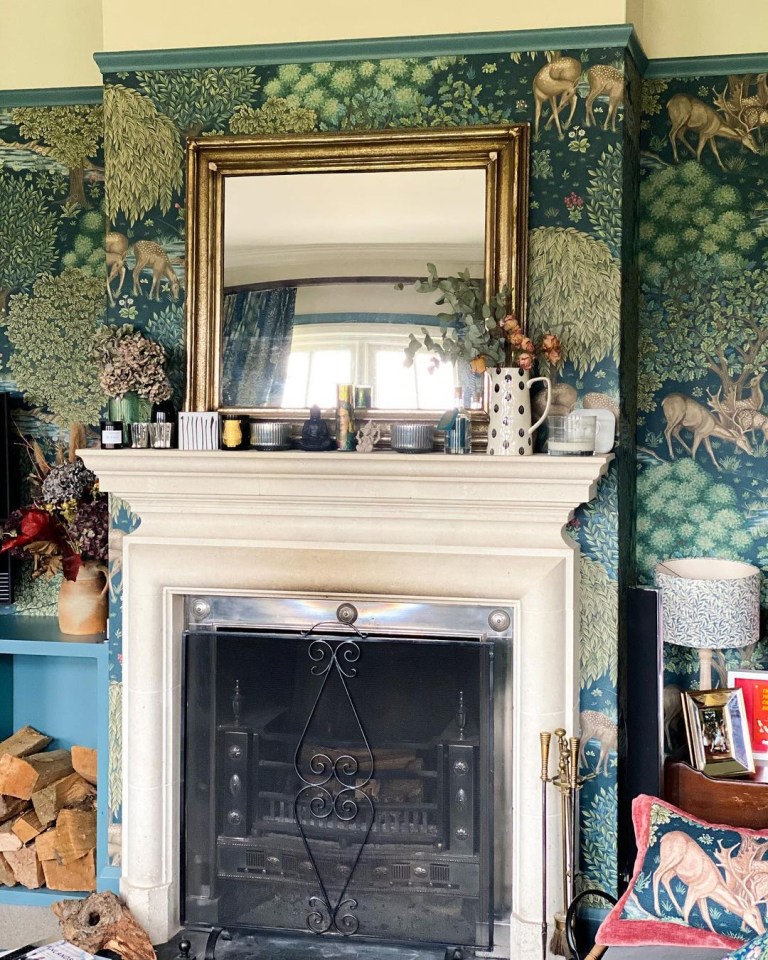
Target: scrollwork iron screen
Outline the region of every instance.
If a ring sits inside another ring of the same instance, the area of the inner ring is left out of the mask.
[[[493,895],[492,797],[493,793],[492,704],[493,644],[479,639],[388,637],[320,624],[303,633],[222,630],[185,633],[184,890],[183,914],[186,922],[222,924],[231,929],[305,930],[320,935],[490,947]]]

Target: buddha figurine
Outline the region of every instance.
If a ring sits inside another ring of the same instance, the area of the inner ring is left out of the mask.
[[[327,424],[321,417],[321,411],[318,405],[312,405],[310,409],[310,418],[304,422],[299,447],[305,451],[324,451],[333,449],[335,443],[330,436]]]

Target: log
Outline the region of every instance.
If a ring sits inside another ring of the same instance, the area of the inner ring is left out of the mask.
[[[26,809],[28,805],[28,801],[12,797],[0,795],[0,823],[17,815]]]
[[[59,921],[62,937],[73,945],[94,954],[101,950],[112,950],[126,960],[156,960],[156,955],[148,937],[123,903],[111,892],[94,893],[83,901],[64,900],[56,902],[52,908]]]
[[[96,887],[95,854],[94,850],[90,850],[82,857],[65,864],[60,864],[55,858],[41,861],[47,887],[53,890],[70,892],[89,891],[94,891]]]
[[[67,864],[81,858],[96,846],[96,810],[86,811],[70,809],[62,809],[56,821],[56,857],[62,864]]]
[[[7,754],[16,757],[23,757],[41,752],[52,742],[52,738],[46,736],[30,726],[24,726],[18,730],[10,737],[0,742],[0,756]]]
[[[57,750],[30,755],[25,758],[17,758],[9,754],[0,757],[0,793],[23,799],[30,799],[33,793],[73,772],[70,752],[66,750]]]
[[[3,885],[11,887],[16,885],[17,881],[7,861],[2,853],[0,853],[0,885]]]
[[[95,788],[77,773],[72,773],[34,793],[31,798],[33,806],[38,818],[43,825],[52,823],[61,809],[80,803],[95,795]]]
[[[6,852],[4,855],[18,882],[28,888],[34,889],[43,885],[45,881],[42,865],[37,856],[34,844],[30,844],[15,852]]]
[[[18,851],[23,846],[22,842],[13,831],[14,821],[8,820],[0,825],[0,852],[4,853]]]
[[[35,814],[34,810],[28,810],[23,813],[14,820],[12,828],[13,833],[25,844],[32,840],[40,834],[44,828]]]
[[[91,784],[95,786],[97,783],[97,750],[81,746],[74,745],[71,750],[73,769],[82,777]]]
[[[35,844],[39,859],[42,861],[53,860],[56,856],[56,828],[52,827],[39,835],[35,840]]]

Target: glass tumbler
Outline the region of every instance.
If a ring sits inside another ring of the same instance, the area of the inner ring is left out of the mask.
[[[153,423],[148,425],[151,444],[152,448],[158,448],[167,449],[171,447],[173,432],[173,423],[159,423]]]
[[[548,433],[548,454],[555,456],[590,456],[594,454],[595,444],[596,421],[594,417],[566,416],[555,415],[549,417],[547,421]]]

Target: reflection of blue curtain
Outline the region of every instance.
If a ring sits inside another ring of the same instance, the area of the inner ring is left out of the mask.
[[[222,405],[227,406],[281,406],[292,337],[296,295],[296,287],[282,287],[277,289],[242,291],[224,296],[223,318]]]

